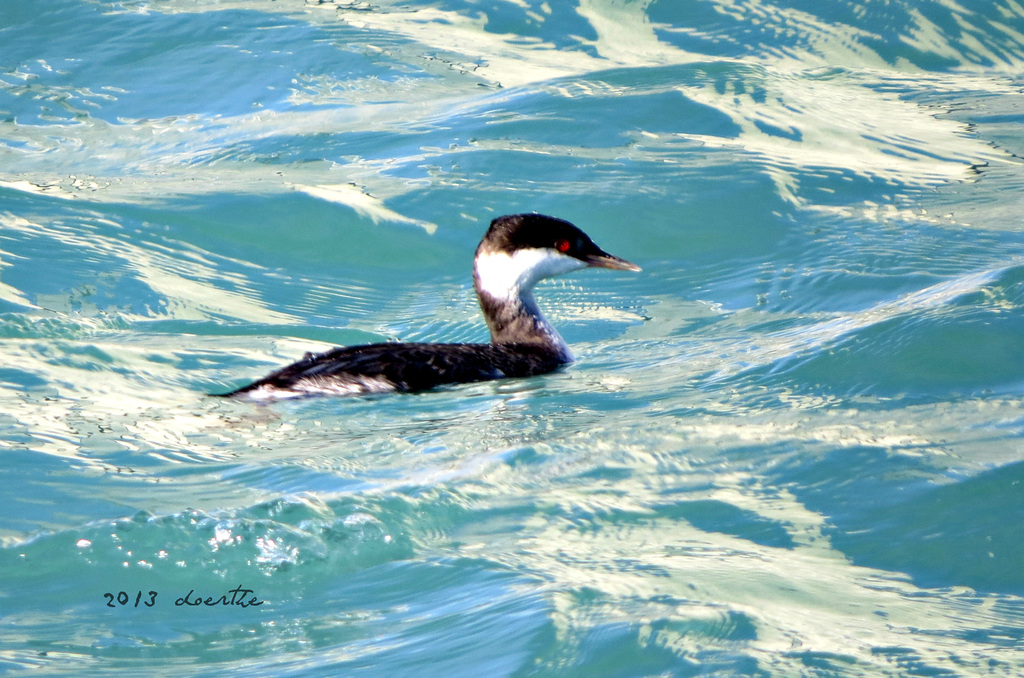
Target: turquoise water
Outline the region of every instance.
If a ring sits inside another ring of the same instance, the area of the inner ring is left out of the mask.
[[[1024,138],[1024,16],[1019,3],[603,0],[548,1],[0,0],[0,670],[82,675],[335,676],[1009,675],[1024,672]],[[469,275],[473,249],[493,216],[532,209],[575,221],[607,250],[644,266],[641,274],[589,270],[542,285],[537,297],[579,358],[568,370],[542,378],[465,386],[412,396],[310,400],[262,406],[206,398],[327,346],[386,340],[485,341]]]

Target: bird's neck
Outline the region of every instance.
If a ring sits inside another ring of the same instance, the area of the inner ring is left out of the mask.
[[[564,270],[552,271],[553,263],[544,260],[543,255],[519,254],[511,257],[505,253],[478,254],[474,270],[474,284],[483,314],[491,334],[492,343],[504,345],[513,344],[524,344],[542,346],[558,356],[565,362],[572,362],[573,355],[562,337],[541,313],[532,294],[533,285],[540,278],[577,268],[562,262],[554,262]]]

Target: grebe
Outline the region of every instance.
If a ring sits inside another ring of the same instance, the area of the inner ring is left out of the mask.
[[[533,213],[502,216],[493,220],[476,251],[473,276],[475,290],[491,336],[491,344],[386,343],[336,348],[320,354],[308,354],[301,360],[248,385],[222,395],[262,400],[317,395],[355,395],[394,391],[409,392],[426,390],[440,385],[532,376],[551,372],[575,359],[562,337],[541,314],[533,295],[533,287],[539,280],[590,267],[640,272],[640,267],[603,251],[582,230],[562,219]]]

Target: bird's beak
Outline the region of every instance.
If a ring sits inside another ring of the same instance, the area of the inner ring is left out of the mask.
[[[596,267],[637,272],[642,270],[640,267],[626,260],[601,251],[600,252],[586,255],[585,261],[589,267]]]

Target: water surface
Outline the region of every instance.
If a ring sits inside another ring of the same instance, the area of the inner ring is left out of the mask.
[[[0,5],[0,445],[6,480],[0,487],[0,667],[88,675],[654,676],[659,675],[1008,675],[1024,670],[1024,409],[1024,228],[1020,156],[1024,14],[1015,2],[613,2],[191,0],[41,0]],[[469,275],[473,248],[495,215],[534,210],[574,221],[607,250],[644,266],[641,275],[591,270],[541,285],[539,301],[579,358],[568,370],[541,378],[465,386],[412,396],[307,400],[264,407],[207,398],[330,345],[388,340],[486,341]]]

